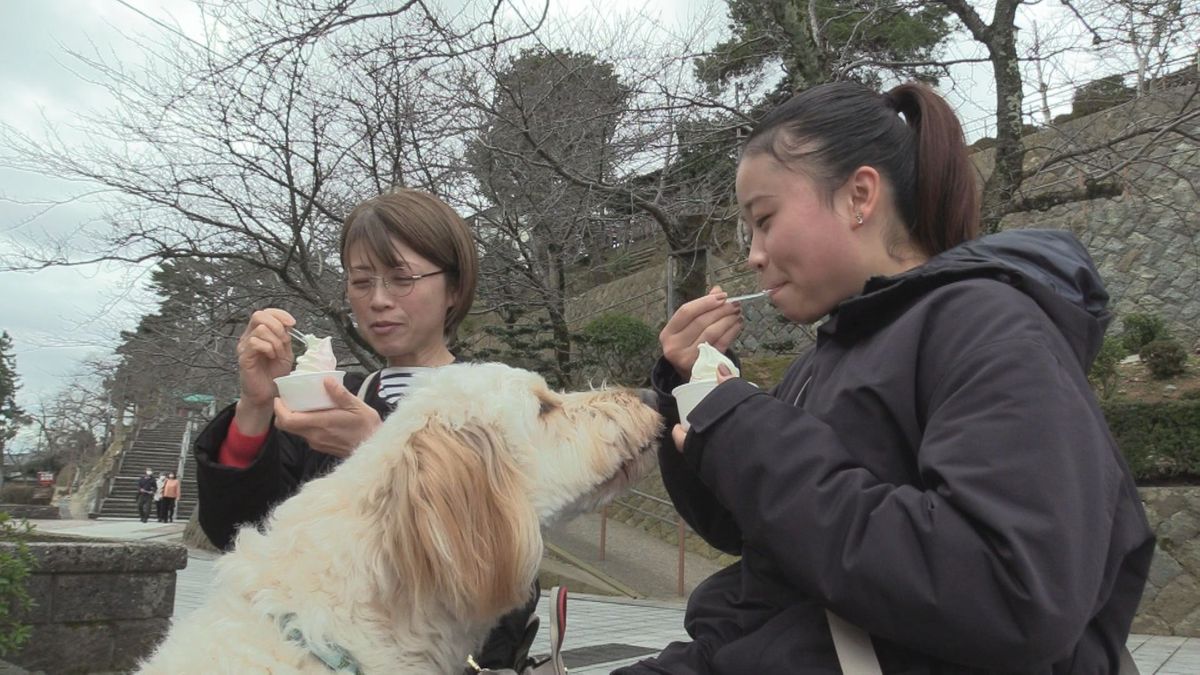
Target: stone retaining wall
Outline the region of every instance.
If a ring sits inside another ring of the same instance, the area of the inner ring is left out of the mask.
[[[1200,530],[1200,487],[1160,487],[1140,489],[1148,518],[1158,538],[1156,552],[1143,598],[1133,629],[1135,633],[1200,637],[1200,542],[1196,539]]]
[[[14,520],[29,519],[60,519],[61,515],[59,506],[28,504],[0,504],[0,512],[7,512]]]
[[[1133,625],[1133,632],[1143,634],[1200,637],[1200,508],[1200,487],[1144,487],[1140,490],[1150,524],[1159,540],[1141,605]],[[678,542],[676,528],[628,507],[618,504],[609,507],[609,517],[641,528],[674,545]],[[689,529],[685,544],[686,549],[727,565],[737,559],[714,549]],[[674,510],[651,499],[628,494],[619,501],[667,518],[675,518]],[[669,499],[659,474],[655,472],[641,481],[635,489],[662,499]]]
[[[1120,142],[1116,152],[1095,152],[1080,158],[1093,174],[1125,157],[1131,160],[1118,172],[1124,193],[1113,198],[1082,201],[1008,216],[1000,223],[1003,229],[1048,228],[1074,231],[1093,257],[1111,296],[1110,308],[1119,318],[1134,312],[1153,313],[1164,319],[1172,331],[1186,346],[1200,345],[1200,295],[1194,291],[1200,280],[1200,145],[1196,140],[1200,122],[1194,117],[1178,126],[1181,134],[1165,134],[1142,150],[1150,135]],[[1025,169],[1036,167],[1048,155],[1089,147],[1126,133],[1134,120],[1146,125],[1180,117],[1181,110],[1194,112],[1200,104],[1193,86],[1183,86],[1157,93],[1025,138],[1029,151]],[[1069,162],[1035,176],[1024,189],[1034,198],[1045,192],[1083,184],[1084,175]],[[993,150],[977,153],[971,157],[985,178],[991,170]]]
[[[32,627],[32,636],[19,652],[5,658],[24,668],[55,673],[76,673],[132,670],[139,660],[147,656],[168,629],[175,598],[176,571],[187,566],[187,549],[181,545],[144,542],[84,541],[76,542],[34,542],[27,544],[37,563],[27,587],[35,605],[18,620]],[[0,543],[0,547],[13,547],[8,543]]]
[[[1119,318],[1112,332],[1121,332],[1120,318],[1134,312],[1158,314],[1185,346],[1200,346],[1200,294],[1194,292],[1200,277],[1200,142],[1170,133],[1154,143],[1119,173],[1125,191],[1117,197],[1070,203],[1039,211],[1010,214],[1001,223],[1002,229],[1043,228],[1069,230],[1077,235],[1094,259],[1111,297],[1110,308]],[[1089,147],[1126,132],[1131,120],[1175,119],[1180,110],[1194,110],[1200,104],[1191,87],[1179,87],[1069,122],[1057,131],[1046,131],[1027,137],[1027,170],[1039,165],[1046,155]],[[638,317],[656,330],[666,321],[666,254],[663,250],[660,261],[637,274],[602,285],[571,299],[566,310],[573,321],[603,313],[623,313]],[[797,325],[779,321],[779,315],[764,304],[748,303],[746,328],[739,340],[739,353],[803,351],[812,337]],[[733,265],[710,251],[709,284],[719,283],[732,293],[755,290],[753,275],[741,265]],[[1084,180],[1076,165],[1063,163],[1032,178],[1025,187],[1032,196],[1073,186]],[[992,169],[994,150],[973,153],[972,160],[984,178]],[[1092,153],[1080,158],[1099,167],[1115,158],[1109,153]],[[1145,136],[1122,142],[1120,150],[1129,156],[1147,140]],[[1200,131],[1200,121],[1194,119],[1181,125],[1179,130],[1194,135]]]

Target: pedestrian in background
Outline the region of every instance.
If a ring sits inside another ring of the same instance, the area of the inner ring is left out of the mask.
[[[161,523],[166,522],[164,509],[165,505],[162,500],[163,491],[167,478],[165,474],[161,472],[157,475],[156,482],[156,486],[154,496],[154,504],[157,521]]]
[[[154,496],[157,489],[157,483],[155,479],[151,468],[146,468],[145,473],[138,481],[137,488],[137,502],[139,517],[143,523],[148,522],[151,508],[154,502]]]
[[[176,505],[181,495],[181,486],[180,481],[176,476],[175,472],[168,472],[165,483],[162,488],[162,499],[164,519],[163,522],[173,522]]]

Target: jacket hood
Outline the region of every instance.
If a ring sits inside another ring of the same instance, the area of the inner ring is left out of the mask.
[[[983,237],[963,244],[932,258],[925,264],[898,276],[872,278],[867,283],[862,294],[843,302],[820,331],[835,335],[850,331],[869,330],[922,296],[939,287],[965,279],[990,278],[1009,284],[1033,299],[1067,339],[1086,372],[1102,344],[1104,332],[1112,317],[1107,308],[1109,298],[1090,255],[1074,235],[1063,230],[1012,230]]]

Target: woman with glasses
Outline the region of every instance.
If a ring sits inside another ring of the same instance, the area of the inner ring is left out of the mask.
[[[302,483],[329,472],[379,427],[405,393],[405,384],[416,371],[450,364],[456,360],[448,345],[473,302],[478,265],[473,237],[466,222],[451,208],[433,195],[403,188],[360,203],[343,222],[339,255],[346,275],[346,293],[359,334],[386,362],[386,367],[365,377],[348,372],[342,386],[329,379],[326,386],[335,408],[301,413],[289,410],[278,397],[273,379],[292,372],[293,352],[289,332],[296,320],[283,309],[270,308],[254,312],[237,346],[241,395],[237,403],[220,412],[196,438],[200,526],[215,545],[228,550],[239,524],[261,521],[275,505],[294,494]],[[478,662],[487,667],[513,667],[528,618],[536,604],[536,592],[528,606],[505,617],[488,638]]]

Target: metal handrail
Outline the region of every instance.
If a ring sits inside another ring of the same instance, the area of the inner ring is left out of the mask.
[[[658,497],[652,494],[635,489],[630,489],[628,492],[635,495],[658,503],[670,507],[675,511],[674,503],[669,500]]]
[[[194,422],[192,415],[188,414],[185,422],[177,468],[176,476],[178,480],[182,481],[184,477],[184,469],[186,462],[187,454],[191,444]]]
[[[685,544],[687,525],[677,511],[675,518],[669,518],[643,509],[630,503],[615,498],[611,504],[619,505],[662,522],[675,524],[677,528],[677,543],[678,547],[677,568],[677,593],[680,597],[685,595],[685,556],[686,548]],[[605,560],[606,552],[608,505],[601,509],[601,520],[599,550],[599,560]],[[673,503],[658,497],[632,488],[629,493],[675,509]]]
[[[130,433],[124,425],[118,425],[115,429],[109,446],[105,454],[115,445],[120,446],[117,459],[106,473],[101,484],[97,489],[92,498],[88,513],[98,515],[101,511],[103,503],[111,494],[115,477],[119,474],[120,469],[123,465],[125,454],[129,447],[136,438],[137,430]]]
[[[617,504],[641,514],[654,518],[663,522],[674,524],[677,519],[671,519],[663,517],[659,515],[642,509],[629,503],[618,500],[615,500],[611,503]]]

